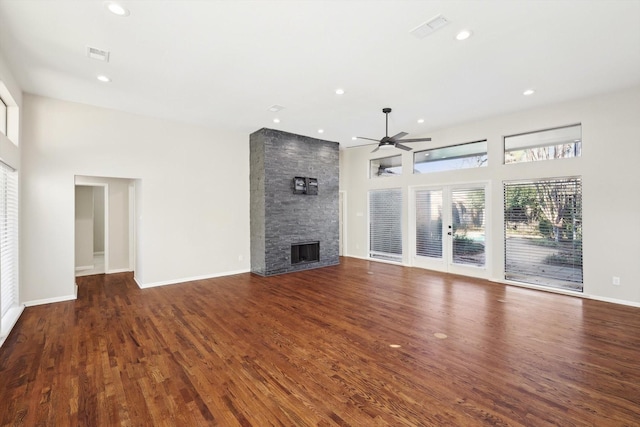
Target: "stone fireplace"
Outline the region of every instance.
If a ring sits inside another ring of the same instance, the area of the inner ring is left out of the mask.
[[[251,272],[266,276],[339,264],[338,192],[339,188],[339,147],[337,143],[271,129],[263,128],[250,135],[250,198]]]

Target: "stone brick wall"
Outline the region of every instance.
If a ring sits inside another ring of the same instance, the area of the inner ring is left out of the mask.
[[[251,272],[265,276],[339,264],[339,147],[337,143],[271,129],[263,128],[250,135],[250,184]],[[291,244],[320,241],[320,262],[291,265]],[[293,180],[295,176],[318,178],[318,195],[293,194]]]

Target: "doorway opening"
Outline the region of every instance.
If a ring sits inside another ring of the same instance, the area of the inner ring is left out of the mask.
[[[83,276],[97,274],[108,274],[129,271],[133,271],[135,263],[135,234],[134,230],[135,194],[135,184],[133,179],[80,176],[75,177],[75,276]]]
[[[76,185],[75,190],[75,268],[76,276],[81,276],[105,273],[108,265],[108,252],[107,248],[108,242],[108,224],[106,220],[108,216],[108,183],[90,185]]]

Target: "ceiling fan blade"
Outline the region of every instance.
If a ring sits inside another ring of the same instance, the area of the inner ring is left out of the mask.
[[[410,151],[413,149],[409,147],[396,142],[395,145],[395,147],[406,151]]]
[[[407,143],[414,142],[431,141],[431,138],[416,138],[412,139],[404,139],[397,141],[400,142]]]
[[[373,150],[370,152],[373,153],[379,150],[380,146],[378,146]]]
[[[357,137],[355,138],[367,140],[378,142],[379,142],[379,139],[375,139],[364,137],[358,137],[360,136]]]
[[[402,138],[407,135],[409,134],[405,132],[401,132],[389,138],[396,140]]]

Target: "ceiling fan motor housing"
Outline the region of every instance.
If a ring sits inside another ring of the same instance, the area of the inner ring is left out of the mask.
[[[411,148],[407,146],[402,144],[401,142],[409,142],[430,141],[432,138],[421,138],[407,139],[405,140],[401,139],[408,135],[406,132],[401,132],[393,136],[388,136],[388,115],[393,109],[386,107],[381,110],[385,115],[385,136],[379,140],[378,145],[372,152],[372,153],[377,151],[381,148],[385,148],[394,147],[407,151],[411,151]],[[362,137],[358,137],[358,138],[370,140],[375,141],[375,139]]]

